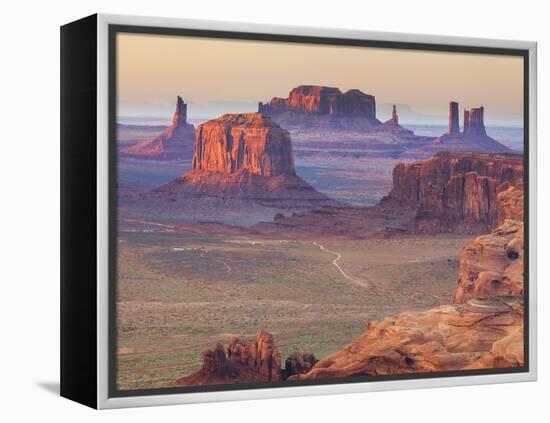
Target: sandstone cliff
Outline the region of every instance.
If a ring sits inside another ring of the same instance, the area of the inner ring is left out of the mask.
[[[406,165],[399,163],[393,170],[393,188],[377,207],[389,213],[399,213],[406,210],[415,212],[414,228],[421,232],[456,231],[478,233],[486,232],[499,224],[499,212],[497,198],[498,193],[511,186],[523,186],[523,159],[522,155],[452,152],[442,152],[429,159]]]
[[[269,118],[258,113],[252,114],[232,114],[223,116],[200,125],[197,130],[192,170],[169,183],[153,191],[151,195],[167,199],[174,204],[181,201],[193,201],[197,206],[199,201],[215,200],[211,206],[230,207],[247,206],[243,202],[255,203],[267,207],[286,209],[309,209],[335,203],[295,174],[290,135]]]
[[[376,105],[374,96],[366,94],[359,90],[353,89],[343,93],[337,88],[312,85],[302,85],[291,90],[287,98],[274,97],[268,104],[259,103],[258,112],[270,116],[278,123],[285,128],[302,127],[322,127],[327,126],[340,127],[344,129],[356,129],[360,128],[367,129],[381,124],[376,118]]]
[[[187,105],[180,96],[178,96],[176,106],[171,125],[159,135],[152,139],[146,140],[134,145],[121,150],[121,155],[130,157],[146,159],[163,160],[190,159],[193,154],[195,131],[195,127],[187,122]]]
[[[464,248],[460,256],[460,270],[454,297],[454,303],[464,303],[473,298],[481,296],[523,295],[524,283],[524,236],[523,213],[523,191],[512,186],[498,195],[499,226],[489,234],[480,236],[469,242]]]
[[[305,380],[366,375],[383,375],[492,368],[515,367],[524,365],[523,344],[523,307],[521,300],[512,298],[502,299],[496,297],[475,299],[464,305],[448,305],[422,312],[404,312],[395,316],[388,317],[381,321],[366,324],[365,332],[339,351],[322,359],[307,373],[290,377],[289,380]]]

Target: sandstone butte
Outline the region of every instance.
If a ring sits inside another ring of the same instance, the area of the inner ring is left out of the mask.
[[[499,207],[497,195],[511,186],[522,187],[524,167],[522,155],[510,154],[497,154],[470,152],[442,152],[429,159],[408,164],[398,164],[393,170],[393,187],[389,194],[382,199],[378,207],[389,213],[397,213],[412,209],[415,213],[414,224],[416,232],[430,232],[453,231],[468,233],[484,233],[496,227],[508,209]],[[516,204],[515,208],[522,209],[523,205]]]
[[[269,103],[259,103],[258,112],[269,116],[283,127],[291,129],[295,127],[309,127],[313,129],[320,127],[332,126],[343,129],[368,129],[380,125],[380,121],[376,117],[376,108],[375,97],[354,88],[343,93],[338,88],[313,85],[301,85],[291,90],[287,98],[273,97]]]
[[[147,159],[162,160],[191,159],[193,152],[195,133],[195,127],[187,122],[187,105],[180,96],[177,96],[176,106],[171,125],[160,134],[152,139],[142,141],[137,144],[121,150],[121,155],[131,157]]]
[[[446,133],[436,138],[433,142],[419,147],[404,154],[402,158],[423,158],[431,156],[436,153],[442,151],[480,151],[494,153],[504,153],[511,152],[510,149],[487,135],[484,120],[484,116],[485,110],[483,106],[475,108],[464,109],[463,130],[460,132],[459,113],[459,103],[452,101],[449,104],[449,120],[448,129]]]
[[[197,129],[192,166],[192,170],[152,192],[156,195],[167,196],[176,199],[193,199],[197,201],[202,199],[239,200],[249,201],[268,206],[293,209],[321,207],[335,202],[319,192],[297,175],[295,170],[290,135],[268,117],[256,112],[247,114],[228,114],[200,125]]]

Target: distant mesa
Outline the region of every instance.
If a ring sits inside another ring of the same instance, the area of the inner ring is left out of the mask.
[[[180,96],[178,96],[176,106],[171,125],[167,128],[159,135],[152,139],[142,141],[137,144],[121,150],[121,155],[130,157],[146,159],[161,160],[190,160],[193,154],[195,134],[195,127],[187,122],[187,105]]]
[[[169,198],[173,201],[188,200],[217,200],[226,203],[236,200],[254,203],[267,207],[287,209],[309,209],[335,203],[319,192],[297,175],[295,170],[290,135],[268,117],[256,112],[248,114],[228,114],[200,125],[197,129],[194,153],[191,170],[173,181],[153,191],[152,195]]]
[[[380,121],[376,117],[376,108],[375,97],[356,89],[352,89],[342,93],[338,88],[313,85],[301,85],[291,90],[287,98],[274,97],[268,104],[259,103],[258,112],[267,115],[284,128],[326,126],[361,129],[367,129],[379,125]]]
[[[449,103],[449,110],[448,129],[446,133],[437,138],[431,143],[409,151],[401,157],[405,158],[420,159],[429,157],[440,151],[479,151],[493,153],[502,153],[511,152],[510,149],[487,135],[484,123],[484,114],[485,110],[483,106],[475,108],[465,109],[463,115],[463,130],[460,132],[459,111],[459,104],[453,101]]]

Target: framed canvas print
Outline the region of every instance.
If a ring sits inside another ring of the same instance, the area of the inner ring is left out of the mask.
[[[105,408],[536,380],[536,371],[536,184],[536,43],[105,15],[100,13],[61,27],[61,242],[61,395],[92,407]]]

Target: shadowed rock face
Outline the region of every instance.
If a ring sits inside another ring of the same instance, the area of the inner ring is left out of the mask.
[[[524,283],[524,236],[523,213],[523,191],[514,187],[510,188],[498,194],[499,210],[499,220],[500,226],[489,234],[480,236],[469,242],[464,248],[460,256],[460,270],[454,298],[454,303],[464,303],[473,298],[481,296],[523,295]]]
[[[457,102],[450,102],[449,107],[449,121],[448,134],[457,134],[460,132],[459,121],[459,115],[458,108],[459,106]]]
[[[497,226],[499,222],[499,213],[497,195],[511,186],[523,186],[523,157],[519,155],[503,154],[446,152],[437,154],[430,159],[409,164],[398,164],[393,170],[393,187],[389,195],[383,198],[379,207],[389,212],[397,212],[404,210],[415,210],[415,224],[417,231],[434,232],[452,230],[467,232],[485,232]]]
[[[188,159],[192,157],[193,153],[195,133],[195,127],[187,122],[187,105],[179,95],[177,98],[176,110],[174,113],[171,125],[162,133],[151,140],[145,140],[137,144],[121,150],[121,154],[124,156],[146,159],[163,160]]]
[[[381,321],[367,324],[364,334],[356,338],[341,350],[320,360],[308,373],[290,377],[289,380],[305,380],[366,375],[383,375],[520,366],[524,365],[523,346],[523,306],[518,298],[480,298],[463,305],[448,305],[422,312],[404,312],[395,316],[388,317]]]
[[[298,127],[333,126],[348,129],[369,128],[381,124],[376,118],[376,108],[375,97],[364,93],[357,89],[353,89],[343,93],[338,88],[310,85],[302,85],[291,90],[287,98],[274,97],[268,104],[259,103],[258,111],[273,118],[278,123],[287,128]]]

